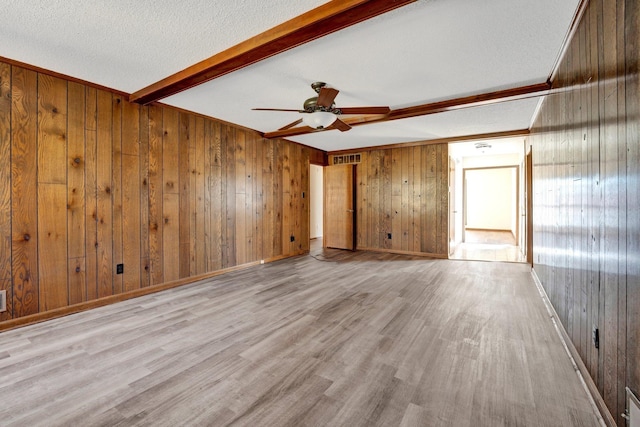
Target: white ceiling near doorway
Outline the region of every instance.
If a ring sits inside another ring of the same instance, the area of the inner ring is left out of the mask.
[[[515,154],[521,157],[525,154],[525,137],[514,137],[512,138],[504,138],[497,140],[493,140],[489,139],[480,141],[472,141],[449,144],[449,155],[456,159],[460,159],[470,157],[488,157]],[[483,148],[477,148],[476,145],[478,142],[489,145],[491,147]]]
[[[544,82],[553,68],[579,0],[489,0],[485,1],[453,0],[422,0],[352,26],[167,98],[162,102],[263,132],[273,131],[299,118],[298,113],[251,111],[255,107],[300,109],[304,100],[314,95],[309,83],[320,80],[341,91],[335,100],[337,107],[385,105],[394,109],[531,84]],[[324,3],[316,0],[246,0],[126,1],[34,0],[28,1],[6,0],[0,30],[0,56],[23,62],[130,93],[140,89]],[[529,99],[356,127],[346,133],[335,130],[287,138],[327,151],[528,128],[538,100]]]

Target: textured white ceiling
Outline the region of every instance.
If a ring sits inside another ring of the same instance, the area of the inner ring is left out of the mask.
[[[317,80],[325,81],[341,91],[336,100],[337,106],[387,105],[396,108],[545,81],[553,66],[579,0],[423,0],[330,35],[168,98],[163,102],[264,132],[275,130],[299,118],[297,113],[263,112],[250,111],[255,107],[300,108],[305,99],[315,94],[308,85]],[[323,3],[316,0],[219,0],[155,1],[5,0],[0,29],[0,55],[124,91],[133,92]],[[289,138],[327,151],[432,138],[527,128],[537,101],[527,100],[384,123],[354,127],[350,132],[331,131]]]

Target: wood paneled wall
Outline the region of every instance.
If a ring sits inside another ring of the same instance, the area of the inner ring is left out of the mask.
[[[402,253],[414,253],[446,258],[448,253],[448,144],[434,144],[420,146],[364,151],[356,168],[356,228],[358,249],[381,250]]]
[[[626,425],[620,415],[625,409],[625,385],[640,395],[640,91],[638,71],[640,6],[637,1],[617,1],[591,0],[560,67],[554,86],[566,90],[545,100],[531,133],[534,161],[534,268],[572,341],[618,425]],[[593,327],[599,328],[600,348],[595,348],[592,338]]]
[[[324,157],[309,148],[279,140],[264,140],[255,133],[169,107],[157,106],[144,107],[126,102],[121,95],[5,63],[0,64],[0,289],[7,289],[8,311],[0,314],[0,322],[142,288],[196,276],[260,260],[297,254],[309,250],[309,203],[301,194],[309,194],[309,159]],[[124,274],[117,274],[116,264],[124,264]]]

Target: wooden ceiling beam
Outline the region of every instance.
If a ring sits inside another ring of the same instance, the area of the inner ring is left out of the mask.
[[[457,110],[463,108],[475,107],[527,98],[532,96],[541,96],[547,94],[551,87],[547,82],[485,93],[425,104],[393,110],[389,114],[383,121],[402,119]]]
[[[131,94],[129,101],[143,104],[148,104],[240,69],[285,51],[408,4],[417,0],[334,0],[283,23],[213,56]]]

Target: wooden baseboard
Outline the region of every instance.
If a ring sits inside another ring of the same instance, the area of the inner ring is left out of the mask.
[[[0,332],[41,322],[100,307],[135,298],[194,283],[200,281],[208,279],[234,271],[246,269],[264,263],[268,263],[292,257],[308,254],[309,250],[302,250],[291,254],[272,257],[264,260],[260,260],[200,275],[190,277],[130,291],[64,307],[0,322]]]
[[[465,231],[476,231],[495,232],[508,232],[512,234],[513,234],[512,230],[508,229],[497,229],[479,228],[465,227]]]
[[[594,410],[599,417],[601,424],[610,427],[616,427],[616,423],[598,390],[584,363],[559,318],[535,270],[532,267],[531,272],[534,281],[540,293],[549,314],[568,354],[584,387],[586,392],[590,395]]]
[[[357,247],[356,250],[375,252],[388,253],[398,254],[405,255],[418,256],[427,258],[448,259],[448,254],[440,254],[420,252],[408,251],[399,250],[391,249],[369,248],[363,247]]]

